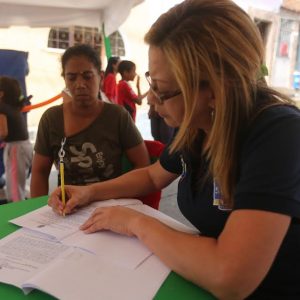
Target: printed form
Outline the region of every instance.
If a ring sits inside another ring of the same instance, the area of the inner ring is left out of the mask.
[[[0,240],[0,281],[5,283],[14,285],[22,289],[26,294],[35,288],[50,294],[57,298],[77,300],[84,299],[118,299],[143,300],[152,299],[159,288],[171,271],[136,238],[121,235],[108,231],[102,231],[91,234],[84,234],[78,227],[84,222],[97,207],[120,205],[126,206],[158,219],[174,229],[198,235],[197,231],[146,205],[135,199],[122,199],[95,202],[89,206],[79,209],[76,213],[63,217],[54,213],[50,207],[46,206],[10,221],[10,222],[23,227],[15,232]]]

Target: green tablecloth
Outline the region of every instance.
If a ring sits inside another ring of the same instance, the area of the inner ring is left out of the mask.
[[[191,283],[175,273],[171,272],[157,293],[154,299],[157,300],[210,300],[215,299],[212,295]],[[8,223],[8,220],[15,218],[40,207],[46,205],[48,196],[37,198],[10,204],[0,205],[0,238],[1,238],[11,233],[19,228],[18,226]],[[29,295],[25,296],[20,288],[0,283],[0,300],[18,300],[22,299],[35,300],[52,300],[56,298],[37,290],[32,291]]]

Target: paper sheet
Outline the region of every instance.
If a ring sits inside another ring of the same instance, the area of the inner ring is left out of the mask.
[[[64,244],[71,246],[76,247],[87,250],[98,256],[100,258],[111,263],[131,269],[135,269],[139,265],[148,257],[152,254],[150,250],[135,237],[130,237],[121,235],[108,231],[104,231],[98,232],[91,234],[86,234],[81,231],[79,231],[74,234],[63,240]]]
[[[24,286],[35,286],[44,291],[60,299],[69,300],[80,300],[84,299],[95,300],[103,299],[108,300],[130,299],[131,300],[149,300],[153,298],[157,291],[168,275],[170,271],[158,258],[152,255],[140,266],[134,270],[129,270],[126,268],[118,267],[88,254],[77,249],[77,251],[67,255],[51,265],[45,273],[41,273],[29,280]]]
[[[120,205],[125,206],[135,204],[141,204],[141,201],[136,199],[122,199],[118,200],[112,199],[111,200],[101,201],[95,202],[86,207],[79,209],[76,213],[63,217],[55,213],[49,206],[45,206],[36,210],[26,214],[20,217],[10,220],[11,223],[45,234],[50,238],[59,241],[61,241],[65,238],[78,231],[79,226],[84,223],[84,222],[97,207],[101,207],[110,206]]]
[[[0,281],[3,282],[14,285],[20,288],[22,287],[22,283],[43,270],[62,255],[63,255],[72,248],[62,244],[48,240],[32,232],[21,229],[0,240]]]
[[[174,229],[197,235],[198,231],[180,223],[160,212],[143,204],[139,200],[131,199],[121,199],[96,202],[89,206],[79,210],[72,215],[65,217],[56,215],[49,206],[43,207],[11,221],[12,223],[28,228],[19,230],[0,241],[0,281],[20,287],[27,292],[33,288],[37,288],[58,298],[66,300],[97,299],[106,299],[115,300],[119,299],[142,300],[152,299],[170,271],[167,267],[142,244],[137,238],[124,236],[108,231],[103,231],[90,234],[85,234],[77,228],[89,217],[95,208],[101,206],[124,205],[158,219]]]
[[[134,205],[128,205],[128,207],[138,211],[142,213],[157,219],[161,221],[161,222],[174,229],[180,231],[187,233],[194,234],[199,234],[199,232],[196,228],[192,228],[186,225],[181,223],[167,215],[147,205],[136,205],[132,204]]]

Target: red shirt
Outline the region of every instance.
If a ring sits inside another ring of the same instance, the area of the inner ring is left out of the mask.
[[[116,77],[113,73],[109,73],[104,79],[103,84],[103,91],[109,100],[114,103],[118,103],[116,101],[116,90],[117,86],[116,81]]]
[[[134,100],[138,99],[138,96],[134,91],[128,82],[124,80],[120,80],[117,86],[117,103],[120,105],[124,106],[130,114],[133,120],[135,121],[136,115],[136,105]]]

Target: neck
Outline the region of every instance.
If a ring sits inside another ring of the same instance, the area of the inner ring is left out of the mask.
[[[73,102],[74,101],[70,102],[70,109],[71,113],[79,117],[90,117],[96,115],[100,114],[99,113],[102,109],[104,104],[102,100],[98,100],[93,103],[94,104],[88,105],[77,105]]]

